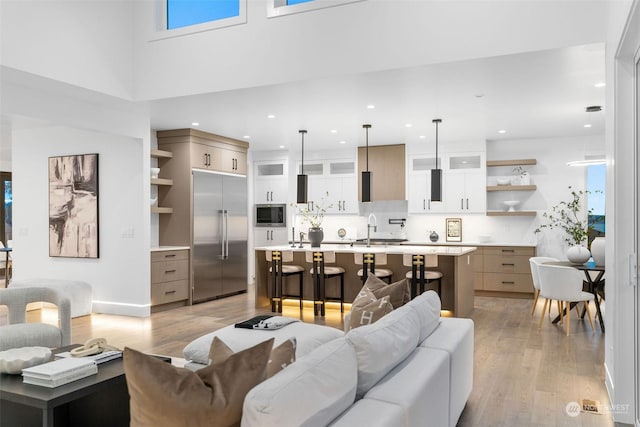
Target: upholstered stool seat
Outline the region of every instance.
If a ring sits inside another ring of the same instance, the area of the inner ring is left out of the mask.
[[[393,275],[393,271],[386,268],[378,268],[378,266],[387,264],[387,254],[383,252],[370,252],[354,252],[354,263],[357,265],[361,265],[365,266],[356,273],[361,279],[363,283],[366,282],[366,279],[369,273],[373,273],[377,277],[390,283]]]
[[[271,298],[272,312],[282,312],[282,302],[284,298],[291,297],[299,298],[299,306],[301,311],[303,308],[303,279],[304,267],[293,264],[283,264],[283,262],[293,262],[293,251],[287,250],[284,251],[266,251],[266,260],[270,263],[268,271],[271,279],[271,287],[272,285]],[[297,295],[285,294],[283,290],[283,278],[298,274],[299,278],[299,290]]]
[[[414,298],[425,291],[425,286],[433,282],[437,282],[437,287],[436,291],[440,297],[441,293],[441,283],[443,275],[440,271],[430,270],[426,270],[427,267],[437,267],[438,263],[438,256],[435,254],[421,254],[405,253],[403,256],[403,265],[412,267],[412,270],[408,271],[405,275],[411,282],[411,297]]]
[[[344,312],[344,279],[345,269],[338,266],[326,266],[327,263],[331,264],[335,263],[336,258],[335,251],[310,250],[305,253],[305,258],[307,262],[312,263],[312,267],[309,271],[313,278],[314,290],[314,315],[320,313],[321,317],[325,315],[325,311],[326,301],[340,301],[341,314]],[[336,277],[340,277],[340,297],[326,297],[325,279],[330,279]]]
[[[282,272],[284,275],[297,273],[299,272],[303,272],[304,268],[300,266],[296,265],[282,265]],[[270,274],[272,272],[272,268],[270,266],[269,270]]]
[[[426,270],[424,276],[425,276],[425,280],[430,281],[437,280],[443,277],[442,273],[438,271],[432,271]],[[413,274],[412,271],[410,271],[406,273],[406,278],[411,279],[413,278]],[[420,277],[418,272],[418,278]]]
[[[374,272],[375,276],[382,279],[386,279],[391,278],[393,274],[392,270],[384,268],[376,268]],[[358,269],[357,275],[361,278],[364,272],[364,269],[360,269],[359,271]]]
[[[345,273],[345,269],[341,267],[329,266],[325,266],[324,269],[324,274],[327,275],[336,275],[343,274]],[[310,271],[310,274],[314,275],[315,271],[313,267]]]

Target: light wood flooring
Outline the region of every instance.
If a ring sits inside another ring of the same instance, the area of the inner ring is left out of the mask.
[[[614,426],[611,414],[580,414],[576,417],[569,417],[565,411],[566,404],[586,398],[597,400],[606,407],[609,403],[604,383],[604,335],[598,327],[593,333],[588,323],[572,316],[571,335],[567,337],[562,326],[552,325],[550,319],[544,319],[542,330],[538,331],[538,320],[542,306],[540,302],[534,317],[530,316],[532,300],[485,297],[476,297],[473,318],[475,325],[475,366],[473,390],[458,426]],[[153,314],[150,318],[133,318],[113,315],[97,314],[73,319],[73,342],[83,342],[90,337],[106,337],[109,343],[120,347],[129,346],[147,352],[181,357],[184,346],[197,337],[224,326],[270,311],[255,309],[251,292],[214,301]],[[302,311],[302,320],[342,328],[342,319],[339,310],[327,310],[327,317],[314,319],[311,307]],[[285,316],[299,317],[301,313],[296,306],[285,307]]]

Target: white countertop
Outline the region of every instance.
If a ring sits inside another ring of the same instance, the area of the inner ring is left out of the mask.
[[[156,247],[151,247],[150,251],[153,252],[165,251],[180,250],[188,250],[191,248],[188,246],[158,246]]]
[[[312,250],[321,250],[334,251],[337,253],[342,253],[375,252],[391,254],[433,254],[447,256],[461,256],[475,251],[478,248],[471,246],[415,246],[403,244],[404,245],[375,245],[370,247],[362,246],[352,246],[349,244],[322,244],[320,248],[311,248],[308,243],[302,248],[297,247],[293,248],[289,245],[285,245],[256,247],[255,250],[278,250],[283,251],[288,250],[296,252],[302,252]]]

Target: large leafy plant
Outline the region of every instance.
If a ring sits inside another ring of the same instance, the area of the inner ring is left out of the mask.
[[[542,216],[545,221],[540,227],[535,230],[535,234],[541,232],[543,228],[554,229],[559,229],[565,232],[565,241],[570,245],[580,245],[588,239],[591,228],[588,223],[588,216],[591,212],[591,209],[587,210],[587,215],[582,214],[585,204],[584,200],[590,192],[581,190],[575,192],[570,185],[569,188],[571,197],[569,201],[563,201],[552,207],[550,212],[545,212]]]

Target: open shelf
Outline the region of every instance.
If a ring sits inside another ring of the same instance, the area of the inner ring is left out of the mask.
[[[486,214],[488,216],[536,216],[538,212],[534,211],[516,211],[512,212],[504,211],[487,211]]]
[[[507,166],[530,165],[537,165],[537,159],[515,159],[513,160],[488,160],[486,166],[489,167]]]
[[[153,178],[150,180],[150,184],[153,185],[159,185],[172,186],[173,184],[173,180],[171,179]]]
[[[157,206],[151,207],[151,213],[164,214],[169,214],[173,213],[173,208],[167,207],[155,207]]]
[[[164,150],[160,150],[154,149],[156,150],[151,150],[150,155],[153,158],[171,158],[173,157],[173,153]]]
[[[487,190],[488,192],[497,191],[532,191],[537,189],[536,185],[506,185],[502,186],[487,186]]]

